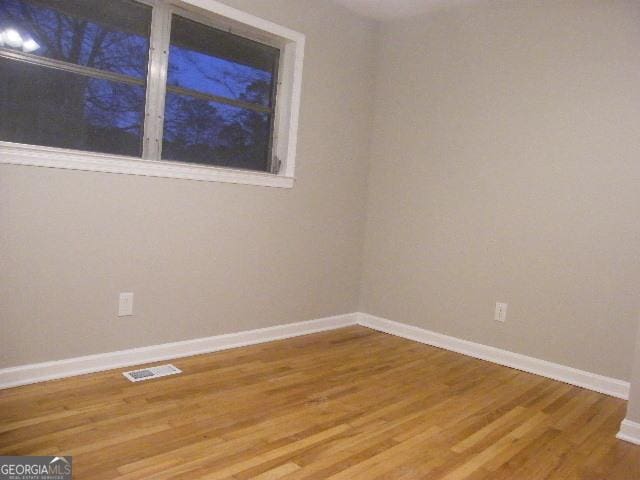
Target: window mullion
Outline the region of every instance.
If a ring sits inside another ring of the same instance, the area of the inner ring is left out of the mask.
[[[171,8],[165,1],[158,1],[153,8],[150,42],[149,63],[147,81],[147,90],[144,133],[143,158],[158,161],[161,157],[162,139],[164,119],[164,110],[168,64],[168,56],[170,40],[171,18]]]
[[[165,88],[167,92],[187,96],[204,100],[208,102],[215,102],[263,113],[273,113],[273,108],[256,103],[251,103],[244,101],[203,92],[173,85],[169,85]]]
[[[18,51],[15,51],[0,47],[0,57],[29,64],[36,65],[41,67],[59,70],[71,73],[99,79],[139,86],[144,86],[144,80],[115,72],[108,71],[55,59],[30,54]]]

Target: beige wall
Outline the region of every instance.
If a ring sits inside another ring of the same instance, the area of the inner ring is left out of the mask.
[[[602,374],[629,380],[640,297],[640,224],[637,213],[640,200],[640,3],[633,1],[479,1],[416,18],[378,28],[325,0],[227,0],[227,3],[307,34],[296,187],[292,190],[0,165],[0,367],[70,357],[294,322],[357,310]],[[115,316],[117,293],[135,291],[135,317]],[[492,320],[495,300],[510,303],[506,325]],[[367,172],[370,160],[368,208],[365,212]]]
[[[9,366],[219,334],[352,312],[357,308],[365,201],[365,177],[370,116],[375,25],[327,2],[312,0],[229,0],[229,4],[307,34],[296,185],[293,190],[0,165],[0,366]],[[116,317],[117,294],[122,291],[135,292],[135,317]]]
[[[383,26],[381,33],[376,98],[361,309],[371,314],[617,378],[629,380],[640,295],[640,1],[526,1],[482,1]],[[507,324],[493,322],[495,301],[509,302]]]

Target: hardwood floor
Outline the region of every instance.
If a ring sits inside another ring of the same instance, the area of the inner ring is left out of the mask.
[[[542,479],[627,480],[640,479],[640,448],[613,438],[626,411],[624,401],[529,374],[358,327],[172,361],[184,374],[130,384],[117,370],[0,391],[0,454],[5,455],[73,455],[74,479],[233,479],[237,480],[314,479],[401,479],[538,480]]]

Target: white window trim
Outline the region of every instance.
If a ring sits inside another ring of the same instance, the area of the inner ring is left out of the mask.
[[[295,176],[295,164],[305,39],[302,34],[213,0],[183,0],[176,5],[203,16],[235,33],[278,46],[281,52],[273,147],[275,154],[282,163],[279,174],[263,172],[125,156],[98,153],[49,147],[29,145],[0,141],[0,164],[24,165],[75,170],[229,183],[285,188],[293,187]],[[155,59],[150,58],[150,69]],[[155,3],[148,0],[143,3]]]

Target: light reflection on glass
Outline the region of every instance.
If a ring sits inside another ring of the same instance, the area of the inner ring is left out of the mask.
[[[29,53],[34,51],[40,48],[40,46],[36,41],[31,38],[24,39],[16,29],[8,28],[0,32],[0,46],[7,46],[11,48],[19,49],[21,48],[24,52]]]

